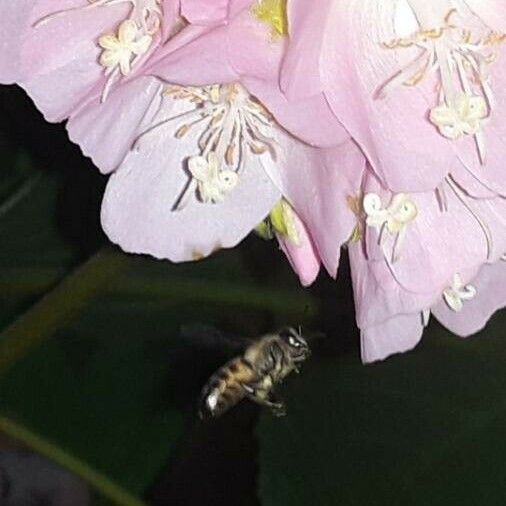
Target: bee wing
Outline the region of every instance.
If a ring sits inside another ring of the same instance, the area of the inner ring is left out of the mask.
[[[203,350],[212,351],[223,351],[230,355],[242,353],[251,343],[249,339],[234,339],[227,336],[222,332],[213,326],[195,322],[196,323],[185,324],[180,327],[180,335],[186,344]]]

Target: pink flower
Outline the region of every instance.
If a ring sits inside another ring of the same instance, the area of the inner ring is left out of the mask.
[[[103,172],[111,173],[102,208],[102,225],[111,240],[127,251],[179,262],[200,259],[220,248],[232,248],[267,218],[282,249],[304,287],[314,282],[322,265],[331,276],[337,276],[342,246],[348,247],[364,362],[372,362],[416,346],[432,313],[456,334],[466,336],[479,330],[495,310],[505,305],[506,206],[503,168],[505,128],[504,56],[506,8],[502,0],[321,0],[317,7],[306,0],[288,2],[290,37],[274,36],[270,26],[253,13],[261,3],[249,0],[22,0],[23,12],[12,1],[0,7],[0,17],[9,23],[0,36],[0,81],[21,83],[50,121],[67,120],[69,135]]]
[[[503,290],[496,284],[491,291],[479,292],[473,281],[480,271],[486,272],[484,265],[499,265],[506,249],[506,203],[503,198],[475,199],[466,194],[450,177],[436,191],[408,194],[388,192],[382,187],[370,172],[365,177],[361,189],[362,212],[360,218],[362,241],[349,246],[358,323],[361,330],[363,359],[367,362],[382,359],[393,353],[405,351],[414,347],[421,337],[432,310],[442,322],[458,329],[460,312],[464,315],[461,329],[479,329],[484,323],[484,315],[500,308]],[[469,303],[475,299],[485,299],[477,304],[488,309],[481,314],[464,311]]]
[[[324,93],[337,117],[360,146],[383,183],[394,191],[425,191],[438,187],[449,173],[458,172],[464,186],[470,178],[483,182],[480,192],[488,191],[504,195],[503,157],[505,136],[506,78],[504,61],[506,4],[496,0],[469,1],[429,0],[378,1],[374,2],[329,0],[321,1],[318,9],[305,0],[296,0],[288,4],[292,29],[291,43],[282,75],[283,88],[291,98]]]
[[[114,102],[130,96],[139,96],[129,114],[136,115],[138,135],[130,151],[119,164],[109,183],[104,199],[102,218],[103,227],[109,237],[127,251],[145,253],[175,261],[185,261],[207,256],[218,248],[235,246],[268,214],[284,193],[289,200],[300,201],[308,209],[314,205],[302,193],[298,196],[296,183],[290,188],[288,170],[296,163],[307,184],[317,185],[323,190],[321,215],[331,226],[343,218],[338,212],[338,199],[333,195],[346,190],[339,184],[329,187],[326,176],[339,180],[339,171],[332,168],[342,160],[336,148],[312,147],[299,141],[287,132],[311,131],[314,144],[325,145],[349,139],[324,103],[322,96],[291,104],[283,97],[277,85],[278,69],[282,55],[282,41],[273,41],[266,27],[246,12],[227,25],[194,39],[183,31],[174,40],[185,38],[179,49],[167,51],[148,71],[157,77],[138,77],[129,81],[102,105],[100,115],[92,108],[69,121],[69,131],[96,160],[106,160],[108,147],[100,136],[107,135],[117,118],[117,111],[127,109]],[[323,230],[312,233],[314,243],[328,270],[336,275],[340,245]],[[342,163],[363,165],[363,156],[355,149],[355,156],[345,155]],[[320,115],[320,123],[316,127],[301,119],[316,110]],[[195,83],[190,87],[167,84],[169,79],[182,84]],[[247,54],[247,48],[257,46],[263,50]],[[272,111],[283,122],[284,128],[271,116]],[[209,85],[210,80],[231,84]],[[104,105],[110,108],[108,116],[104,115]],[[303,274],[306,284],[311,275]],[[259,101],[269,107],[269,112]],[[314,272],[314,265],[307,270]]]

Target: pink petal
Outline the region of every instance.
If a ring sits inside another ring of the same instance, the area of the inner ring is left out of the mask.
[[[385,261],[369,261],[365,255],[363,244],[358,243],[348,246],[353,286],[357,323],[362,330],[384,324],[399,314],[418,314],[429,308],[441,297],[441,293],[436,289],[429,293],[413,293],[406,290],[399,284],[392,274]]]
[[[375,325],[361,330],[361,354],[363,363],[370,363],[383,360],[394,354],[407,352],[415,348],[422,338],[424,327],[421,314],[401,314],[392,318],[381,324]]]
[[[36,0],[17,0],[15,1],[3,1],[0,6],[0,19],[2,24],[2,28],[0,32],[0,83],[5,84],[12,84],[20,78],[20,62],[19,53],[24,33],[28,27],[28,18],[27,14],[32,8]]]
[[[474,13],[478,17],[485,22],[485,23],[496,31],[501,32],[506,32],[506,3],[502,0],[459,0],[468,6]]]
[[[101,50],[96,41],[103,33],[114,32],[119,22],[127,16],[130,8],[126,3],[107,8],[106,17],[103,8],[75,11],[55,18],[27,31],[22,49],[22,85],[49,121],[59,121],[69,116],[78,105],[92,92],[100,94],[105,81],[103,73],[104,69],[99,65],[98,60]],[[87,4],[81,0],[59,2],[56,8],[54,0],[38,0],[30,18],[30,23],[35,23],[45,16],[59,10]]]
[[[128,252],[149,254],[157,258],[168,259],[177,262],[193,260],[207,256],[218,248],[230,248],[236,245],[264,219],[281,197],[280,193],[274,186],[264,171],[259,157],[252,155],[241,173],[239,183],[225,198],[222,204],[204,204],[197,200],[193,194],[185,207],[180,210],[173,210],[189,179],[186,167],[188,157],[199,154],[198,140],[201,134],[200,130],[194,129],[181,139],[174,138],[179,125],[176,121],[151,130],[139,139],[135,149],[128,154],[119,168],[110,178],[104,198],[102,210],[102,225],[109,238]],[[166,98],[154,125],[166,118],[182,112],[180,103]]]
[[[155,76],[167,82],[175,83],[186,86],[202,86],[219,83],[223,84],[238,81],[238,75],[229,63],[226,34],[227,26],[223,26],[213,30],[200,26],[189,26],[180,33],[159,50],[146,69],[145,73]]]
[[[164,85],[155,78],[145,77],[140,77],[117,88],[103,104],[98,97],[84,106],[68,120],[67,127],[71,140],[79,144],[84,154],[90,157],[98,168],[105,173],[110,172],[117,168],[133,145],[138,135],[148,127],[161,104]]]
[[[320,268],[320,260],[308,231],[303,223],[294,215],[299,236],[299,244],[295,244],[287,238],[277,233],[277,238],[281,248],[287,257],[293,269],[299,277],[301,284],[306,287],[311,285],[317,278]]]
[[[239,76],[244,77],[250,76],[277,84],[279,80],[279,70],[284,51],[284,39],[272,38],[271,27],[266,23],[259,21],[247,11],[235,18],[223,35],[227,41],[227,58]]]
[[[255,4],[255,0],[229,0],[229,21],[236,17],[240,15],[243,11],[247,10]],[[205,0],[200,0],[203,1]]]
[[[181,13],[190,23],[203,25],[221,23],[225,22],[228,17],[229,0],[214,0],[210,2],[209,0],[181,0]]]
[[[323,91],[320,73],[320,58],[326,25],[333,0],[320,0],[317,9],[311,2],[297,1],[288,3],[288,9],[291,45],[290,43],[284,60],[281,78],[281,87],[290,99],[298,99],[319,94]]]
[[[237,81],[245,75],[272,81],[277,80],[279,66],[282,55],[282,44],[271,39],[268,25],[258,21],[247,11],[238,15],[225,26],[219,26],[211,30],[197,26],[191,26],[184,30],[160,50],[150,67],[149,72],[169,82],[173,82],[183,85],[192,85],[196,86]]]
[[[443,302],[440,303],[433,308],[433,313],[441,323],[454,333],[462,337],[467,337],[481,331],[485,326],[493,314],[506,306],[506,262],[502,261],[495,264],[483,266],[479,273],[471,282],[473,286],[477,289],[477,294],[475,298],[465,302],[462,312],[458,313],[454,312]]]
[[[477,176],[463,166],[459,169],[452,172],[452,176],[459,186],[465,189],[465,190],[471,197],[481,199],[486,199],[495,198],[501,194],[491,189],[490,184],[486,185],[486,180],[482,182]]]
[[[191,24],[200,25],[215,25],[226,22],[237,15],[243,10],[250,7],[256,0],[181,0],[181,15],[185,17]]]
[[[277,121],[281,125],[292,134],[312,146],[325,147],[334,147],[350,140],[349,134],[338,121],[330,109],[327,102],[322,94],[290,101],[282,94],[276,82],[271,82],[259,79],[245,78],[243,82],[250,92],[259,99],[262,104],[273,114]],[[318,122],[312,121],[307,118],[318,118]]]

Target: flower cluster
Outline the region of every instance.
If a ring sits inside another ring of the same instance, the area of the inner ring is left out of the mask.
[[[0,5],[0,82],[21,84],[50,122],[66,120],[69,135],[104,173],[111,173],[102,208],[102,225],[108,236],[125,250],[179,262],[200,259],[220,248],[233,247],[253,230],[276,237],[304,286],[314,282],[322,264],[331,276],[336,276],[342,247],[348,248],[364,362],[374,361],[415,347],[431,314],[459,336],[478,332],[496,310],[506,305],[506,2],[502,0],[289,0],[16,0]]]

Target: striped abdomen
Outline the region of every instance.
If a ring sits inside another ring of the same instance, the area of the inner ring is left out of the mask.
[[[200,417],[218,417],[245,397],[245,391],[241,384],[246,384],[255,380],[257,375],[249,363],[242,357],[238,357],[229,362],[215,373],[204,388],[201,402]]]

